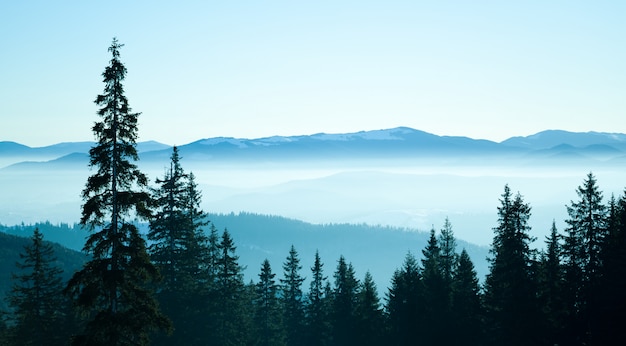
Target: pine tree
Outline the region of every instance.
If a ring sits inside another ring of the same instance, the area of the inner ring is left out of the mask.
[[[303,337],[304,331],[304,308],[302,299],[303,295],[301,286],[305,279],[299,274],[302,268],[298,254],[294,246],[292,245],[286,261],[283,265],[284,279],[280,279],[282,286],[282,303],[284,311],[284,323],[286,331],[286,339],[288,345],[302,345],[304,341]]]
[[[211,223],[209,230],[207,256],[205,264],[207,268],[207,289],[210,290],[215,286],[217,282],[218,272],[218,267],[220,255],[220,251],[219,247],[220,241],[219,233],[215,225]]]
[[[589,327],[592,318],[595,301],[598,297],[598,286],[601,268],[601,247],[607,232],[607,208],[602,202],[603,197],[598,187],[594,175],[590,172],[582,186],[578,187],[576,191],[580,201],[573,202],[567,207],[568,215],[565,242],[564,247],[566,276],[568,299],[567,303],[570,308],[570,324],[571,330],[568,334],[575,336],[577,342],[594,342]]]
[[[220,345],[243,345],[247,342],[249,325],[249,317],[245,307],[250,303],[246,301],[246,288],[243,281],[243,269],[238,262],[239,257],[236,254],[236,247],[227,229],[222,234],[221,240],[218,246],[220,253],[217,263],[217,275],[214,296],[216,300],[214,313],[216,316],[210,320],[217,324],[209,327],[212,332],[213,344]]]
[[[456,345],[483,345],[483,337],[482,332],[484,328],[482,323],[484,314],[482,308],[479,283],[474,266],[466,250],[464,248],[459,257],[458,264],[454,272],[452,291],[452,321],[451,326],[454,331],[451,335],[451,344]]]
[[[333,316],[332,320],[333,326],[333,345],[346,345],[353,342],[352,337],[355,331],[355,322],[356,316],[358,280],[356,279],[354,269],[351,263],[347,263],[344,257],[340,256],[336,270],[334,274],[334,283],[332,299],[333,303]]]
[[[205,258],[206,274],[206,283],[202,288],[201,293],[202,297],[197,305],[199,309],[203,312],[203,316],[196,321],[204,326],[200,330],[214,330],[219,327],[220,310],[222,307],[220,300],[220,295],[218,277],[220,269],[220,263],[221,253],[220,249],[221,237],[215,225],[211,223],[209,228],[207,257]],[[210,333],[205,333],[203,340],[206,340],[205,344],[210,345],[217,345],[215,336]]]
[[[64,309],[65,302],[62,295],[63,287],[61,276],[62,270],[53,264],[56,260],[51,244],[43,242],[43,234],[35,228],[32,238],[32,243],[24,247],[25,253],[20,254],[21,263],[15,263],[21,273],[17,275],[13,274],[13,286],[6,298],[12,310],[9,316],[12,327],[10,331],[12,344],[19,345],[59,345],[66,344],[68,335],[63,335]]]
[[[183,197],[186,175],[180,163],[180,159],[177,147],[173,147],[171,158],[170,167],[163,178],[155,180],[159,187],[152,189],[156,209],[153,217],[150,221],[150,230],[147,238],[152,241],[149,250],[152,260],[160,270],[163,279],[160,285],[160,290],[173,293],[188,285],[192,277],[181,268],[182,260],[186,254],[184,244],[190,232],[190,225],[185,215],[184,195]]]
[[[354,335],[355,340],[354,344],[363,345],[379,345],[383,342],[384,332],[384,318],[376,285],[369,271],[366,273],[363,281],[359,287],[358,296],[358,304],[356,314],[356,331]]]
[[[202,194],[197,185],[193,172],[190,172],[184,190],[184,196],[183,200],[185,208],[185,217],[190,228],[188,234],[184,239],[184,245],[187,253],[182,262],[184,268],[191,273],[194,278],[193,282],[195,285],[194,290],[196,293],[203,289],[210,281],[210,277],[208,261],[211,255],[211,246],[209,237],[207,237],[204,228],[210,223],[207,219],[207,214],[200,206],[202,199]]]
[[[388,291],[386,299],[387,299],[386,310],[388,317],[390,330],[392,337],[390,341],[395,345],[414,345],[416,340],[420,340],[423,329],[423,322],[426,317],[423,304],[423,299],[424,291],[421,271],[414,255],[409,252],[406,257],[402,268],[395,271],[392,277],[391,286]]]
[[[194,180],[193,173],[186,174],[182,167],[177,147],[173,147],[169,169],[162,179],[157,179],[158,188],[152,189],[155,201],[156,211],[150,223],[149,239],[153,242],[149,249],[153,261],[159,269],[163,277],[157,296],[165,313],[171,318],[175,328],[173,335],[169,338],[159,338],[156,343],[176,344],[180,343],[191,344],[200,337],[197,332],[200,310],[195,302],[201,299],[201,289],[207,282],[206,260],[208,249],[207,239],[202,229],[206,224],[206,215],[199,207],[201,197]]]
[[[207,214],[200,207],[202,195],[197,186],[193,172],[189,172],[183,191],[184,217],[189,228],[183,240],[184,255],[181,260],[180,266],[190,279],[185,295],[186,299],[184,303],[187,307],[186,314],[185,331],[183,335],[187,335],[185,343],[190,346],[193,342],[199,345],[206,345],[207,335],[203,329],[205,322],[202,317],[206,316],[206,305],[197,303],[206,299],[214,277],[210,267],[211,247],[210,239],[205,233],[204,228],[208,225]]]
[[[538,296],[543,315],[542,320],[544,324],[542,333],[546,344],[556,344],[563,340],[563,332],[565,320],[565,314],[566,308],[562,297],[564,286],[564,276],[563,267],[561,261],[562,247],[560,241],[560,236],[558,233],[555,222],[553,221],[549,236],[546,237],[546,249],[541,255],[538,282]]]
[[[325,345],[329,344],[329,312],[327,308],[327,303],[330,293],[330,289],[326,289],[327,279],[323,274],[323,266],[319,254],[316,250],[314,264],[311,269],[312,277],[308,294],[308,303],[306,306],[306,333],[308,345]]]
[[[448,218],[446,217],[443,228],[441,229],[439,238],[438,239],[438,245],[440,250],[439,261],[444,282],[444,289],[448,292],[450,292],[454,274],[455,267],[457,266],[458,256],[456,252],[456,240],[453,232],[452,225]]]
[[[256,340],[255,345],[265,346],[285,345],[278,294],[279,288],[275,280],[276,275],[272,273],[269,261],[265,259],[262,265],[261,271],[259,275],[259,281],[256,285],[255,290],[255,310]]]
[[[488,324],[492,329],[489,334],[495,344],[524,345],[536,343],[536,336],[528,331],[537,329],[538,316],[535,295],[536,290],[532,277],[532,252],[529,245],[533,240],[529,235],[528,220],[530,216],[530,206],[524,202],[522,197],[519,193],[513,197],[507,184],[501,200],[501,205],[498,209],[498,225],[494,230],[495,234],[491,250],[490,271],[486,279],[485,296]]]
[[[137,218],[147,220],[150,216],[150,196],[145,190],[148,183],[147,177],[139,170],[134,162],[138,160],[136,146],[138,113],[132,113],[125,95],[122,83],[126,74],[126,69],[119,59],[119,49],[123,46],[114,38],[109,50],[113,56],[103,75],[105,85],[104,93],[98,96],[95,103],[101,107],[98,114],[103,119],[92,127],[97,140],[96,145],[89,150],[90,166],[97,171],[89,177],[82,194],[84,201],[81,220],[81,225],[88,227],[92,232],[86,240],[84,251],[90,254],[92,259],[69,281],[66,291],[74,298],[75,305],[90,317],[83,335],[74,338],[74,344],[106,345],[148,344],[150,331],[169,328],[169,320],[160,312],[152,293],[146,286],[159,279],[158,269],[150,262],[145,241],[132,221]]]
[[[449,302],[450,296],[442,268],[440,254],[440,250],[434,228],[431,229],[430,236],[426,247],[422,251],[423,255],[422,264],[423,270],[422,278],[424,293],[424,305],[425,313],[428,317],[424,322],[423,328],[424,332],[421,338],[426,345],[443,344],[449,344],[447,339],[450,334],[444,332],[446,325],[446,320],[449,319]]]

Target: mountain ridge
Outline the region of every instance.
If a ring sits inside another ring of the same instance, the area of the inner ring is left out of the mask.
[[[209,145],[214,145],[226,142],[240,146],[245,144],[266,145],[295,142],[308,139],[322,141],[348,141],[357,139],[383,141],[394,141],[407,140],[402,135],[418,136],[431,139],[468,141],[484,143],[503,144],[508,146],[540,148],[547,148],[562,144],[569,144],[575,146],[585,146],[596,144],[617,143],[626,145],[626,134],[615,132],[598,132],[594,131],[578,132],[554,129],[541,131],[527,136],[514,136],[499,142],[485,139],[454,135],[436,135],[422,130],[402,126],[393,128],[341,133],[330,133],[322,132],[309,135],[301,135],[285,136],[277,135],[266,137],[249,138],[239,137],[213,137],[203,138],[178,146],[182,147],[196,144]],[[32,147],[15,141],[0,141],[0,155],[6,153],[7,149],[14,150],[26,150],[36,152],[44,152],[63,151],[63,148],[68,153],[88,150],[95,142],[90,141],[72,142],[61,142],[44,146]],[[152,140],[138,142],[138,151],[152,151],[171,148],[172,146]],[[588,144],[580,144],[581,139],[583,143],[592,142]],[[572,144],[572,142],[579,142],[578,145]]]
[[[344,133],[320,133],[309,135],[263,137],[254,139],[227,137],[214,137],[201,139],[178,146],[181,155],[191,161],[208,162],[234,162],[243,160],[255,162],[285,162],[307,160],[322,160],[420,158],[446,160],[453,158],[471,161],[476,157],[512,160],[550,161],[621,162],[626,154],[626,134],[597,132],[572,132],[561,130],[546,130],[527,136],[517,136],[498,142],[461,136],[442,136],[407,127]],[[58,169],[65,164],[85,164],[85,157],[94,142],[63,142],[48,146],[31,148],[17,142],[0,142],[0,168],[30,168],[40,165]],[[171,146],[154,141],[144,141],[137,144],[141,161],[158,165],[168,160],[171,153]]]
[[[621,172],[626,162],[626,150],[621,150],[622,135],[591,133],[591,140],[573,140],[579,137],[587,138],[588,133],[574,134],[553,131],[527,139],[526,148],[460,136],[440,136],[408,128],[396,128],[387,130],[363,131],[351,134],[318,134],[310,136],[267,137],[260,141],[221,137],[196,141],[179,148],[185,171],[193,172],[204,194],[203,208],[217,212],[246,211],[288,216],[312,222],[364,222],[370,224],[417,225],[424,228],[448,215],[454,215],[464,226],[459,228],[460,234],[471,234],[475,242],[483,244],[489,240],[478,229],[491,230],[489,205],[493,207],[502,186],[508,184],[526,194],[531,202],[542,205],[536,212],[547,220],[564,218],[563,201],[571,200],[578,179],[592,170],[609,189],[606,195],[623,191]],[[0,204],[0,222],[32,222],[38,219],[49,219],[54,222],[76,220],[80,207],[81,192],[90,173],[88,153],[82,152],[39,160],[12,157],[10,152],[0,150],[0,190],[4,197]],[[152,142],[153,146],[140,152],[139,168],[151,179],[162,176],[169,165],[171,150],[169,146]],[[546,148],[545,139],[554,134],[567,142]],[[538,229],[548,228],[538,224]]]

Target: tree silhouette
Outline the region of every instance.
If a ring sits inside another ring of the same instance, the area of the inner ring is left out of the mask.
[[[446,217],[443,228],[441,229],[438,241],[438,246],[440,250],[439,262],[443,279],[444,289],[450,294],[455,269],[457,265],[459,255],[456,252],[456,240],[453,232],[452,225],[448,218]]]
[[[332,318],[333,328],[333,345],[346,345],[354,342],[355,325],[357,302],[358,297],[357,292],[359,283],[355,276],[354,268],[351,263],[347,263],[344,257],[340,256],[336,270],[334,274],[334,282],[332,298],[333,306],[333,314]]]
[[[402,268],[395,271],[391,280],[391,285],[388,291],[386,309],[388,316],[390,331],[392,335],[391,342],[395,345],[414,345],[421,336],[423,321],[425,317],[424,311],[423,300],[424,290],[422,280],[422,275],[417,260],[413,254],[409,252],[406,256]]]
[[[568,334],[574,337],[574,342],[593,342],[593,337],[589,328],[594,312],[595,301],[598,297],[598,285],[600,281],[601,259],[600,251],[607,231],[607,208],[602,202],[603,197],[599,189],[594,175],[589,173],[582,186],[578,187],[576,191],[579,198],[577,202],[571,202],[567,209],[569,217],[566,221],[567,225],[564,247],[567,304],[570,308],[570,325],[571,329]]]
[[[376,285],[372,276],[368,270],[365,275],[364,279],[361,283],[358,292],[358,302],[356,314],[356,331],[354,334],[355,344],[362,345],[380,345],[383,341],[385,329],[383,312],[381,306]]]
[[[204,220],[205,214],[199,207],[200,195],[193,180],[193,174],[186,174],[182,167],[177,147],[173,147],[169,168],[162,179],[157,179],[158,188],[152,189],[156,213],[150,221],[148,239],[152,241],[149,250],[152,260],[160,270],[163,279],[159,286],[157,297],[163,310],[172,320],[175,329],[170,338],[158,338],[155,343],[172,344],[199,342],[199,316],[203,311],[196,302],[201,299],[203,287],[208,283],[206,264],[208,253],[207,239],[201,227],[207,224]]]
[[[451,326],[454,331],[451,336],[451,343],[455,345],[482,345],[484,325],[482,324],[484,315],[481,302],[480,289],[478,278],[472,262],[466,250],[464,248],[459,257],[459,261],[454,273],[452,289],[452,321]]]
[[[487,311],[488,325],[492,328],[489,332],[490,337],[495,344],[526,345],[536,343],[535,334],[528,331],[537,329],[537,303],[535,297],[536,290],[532,275],[532,252],[529,246],[533,239],[529,235],[528,220],[530,216],[530,206],[523,201],[522,196],[518,193],[514,198],[507,184],[500,201],[501,205],[498,209],[498,226],[493,229],[495,233],[491,251],[493,256],[490,260],[490,271],[486,279],[485,292],[485,299]]]
[[[287,335],[286,335],[287,345],[302,345],[304,341],[304,307],[302,299],[303,295],[301,286],[305,279],[299,274],[302,268],[298,254],[293,244],[290,249],[289,254],[286,261],[283,265],[284,279],[280,280],[282,287],[282,303],[284,311],[284,323]]]
[[[59,345],[66,344],[67,335],[63,335],[64,309],[65,303],[62,295],[63,287],[61,276],[62,270],[54,264],[56,260],[51,244],[44,243],[42,233],[36,228],[31,239],[32,243],[24,247],[24,253],[20,254],[21,262],[15,263],[21,274],[13,274],[13,286],[6,298],[12,310],[8,317],[12,325],[10,329],[11,343],[17,345]]]
[[[243,269],[238,263],[239,258],[236,254],[236,248],[228,230],[225,229],[222,234],[221,240],[218,246],[219,254],[217,261],[217,274],[214,294],[212,295],[215,299],[216,303],[213,312],[216,316],[210,320],[216,323],[211,328],[212,333],[211,337],[216,345],[240,345],[246,343],[248,336],[247,332],[250,327],[249,322],[250,316],[245,307],[250,303],[246,301],[246,288],[243,281]]]
[[[74,339],[75,344],[105,345],[148,344],[150,331],[169,328],[169,321],[159,310],[156,302],[147,285],[159,279],[158,271],[148,257],[145,241],[132,221],[137,218],[147,220],[150,216],[150,196],[145,190],[149,181],[133,162],[139,160],[136,148],[138,113],[132,113],[122,83],[126,74],[126,69],[119,59],[119,49],[123,46],[114,38],[109,50],[113,56],[103,75],[105,85],[104,93],[98,96],[95,103],[101,107],[98,113],[102,119],[92,127],[98,143],[89,150],[90,166],[97,171],[88,178],[86,186],[82,193],[84,203],[82,209],[81,224],[92,230],[84,245],[84,251],[90,254],[92,259],[69,280],[66,290],[74,299],[75,305],[90,318],[84,333]]]
[[[425,344],[448,344],[447,339],[450,335],[445,333],[446,326],[446,321],[449,320],[449,307],[450,293],[442,268],[439,245],[435,234],[435,230],[431,229],[430,236],[427,245],[422,251],[423,256],[422,263],[423,270],[422,275],[423,290],[424,297],[423,301],[425,313],[428,318],[424,319],[423,332],[421,338]]]
[[[311,269],[312,277],[308,294],[308,303],[306,306],[306,329],[307,343],[311,345],[327,345],[329,342],[329,324],[328,322],[330,313],[328,301],[330,293],[330,288],[326,289],[328,283],[327,278],[323,274],[323,265],[317,250],[315,254],[314,264]]]
[[[262,265],[259,280],[255,287],[255,314],[254,319],[256,327],[256,340],[255,344],[261,346],[277,346],[285,344],[282,326],[282,319],[278,296],[279,288],[275,280],[275,275],[272,271],[269,261],[265,259]]]

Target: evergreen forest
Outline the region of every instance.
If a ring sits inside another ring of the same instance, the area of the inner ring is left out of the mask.
[[[95,99],[100,119],[91,128],[97,140],[89,152],[91,175],[84,185],[80,226],[89,231],[82,248],[86,256],[78,258],[78,267],[69,266],[68,254],[45,239],[39,228],[33,229],[31,238],[18,244],[22,251],[13,255],[16,263],[4,303],[0,328],[0,343],[10,345],[507,345],[621,345],[626,338],[626,195],[604,197],[593,173],[588,173],[576,190],[578,199],[567,204],[566,229],[558,230],[554,222],[541,250],[534,248],[529,225],[531,207],[520,193],[505,185],[495,212],[488,275],[481,281],[466,250],[459,251],[452,224],[448,219],[440,230],[431,229],[426,246],[407,253],[403,262],[398,265],[387,288],[378,288],[370,272],[358,278],[350,258],[322,259],[318,252],[311,267],[304,268],[296,247],[286,248],[282,263],[258,262],[256,279],[245,282],[235,240],[227,228],[217,229],[200,206],[203,197],[192,172],[187,172],[175,146],[164,174],[152,181],[138,169],[136,145],[139,113],[132,112],[122,84],[127,71],[120,59],[120,44],[115,38],[109,48],[111,59],[103,74],[104,92]],[[139,230],[140,221],[148,224],[147,232]]]

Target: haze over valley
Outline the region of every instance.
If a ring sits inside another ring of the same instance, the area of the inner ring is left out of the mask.
[[[438,136],[408,128],[353,133],[253,139],[209,138],[179,146],[184,168],[194,173],[203,193],[203,208],[212,213],[247,212],[288,217],[316,224],[345,223],[392,226],[423,231],[440,228],[448,216],[458,238],[480,245],[489,245],[493,236],[498,200],[505,184],[520,192],[533,209],[530,224],[539,248],[553,221],[562,229],[567,215],[565,205],[576,198],[575,189],[592,170],[607,199],[611,194],[620,195],[624,190],[623,168],[626,163],[626,135],[620,134],[547,131],[526,137],[514,137],[499,143],[462,137]],[[7,225],[44,221],[74,223],[80,218],[81,192],[90,172],[87,167],[90,142],[66,143],[38,148],[32,148],[9,142],[0,142],[0,189],[3,195],[0,205],[0,223]],[[138,147],[140,154],[139,167],[147,173],[151,181],[163,175],[171,152],[171,146],[155,142],[141,142]]]

